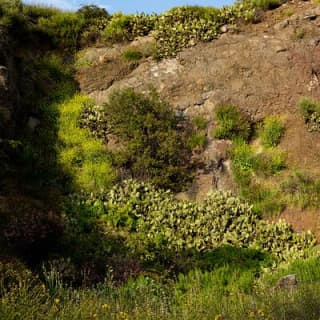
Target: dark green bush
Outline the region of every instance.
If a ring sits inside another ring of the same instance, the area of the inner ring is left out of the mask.
[[[84,18],[87,24],[90,24],[95,23],[95,20],[100,19],[108,19],[110,18],[110,14],[108,13],[106,9],[98,7],[99,6],[93,5],[86,5],[77,10],[77,14],[82,15]]]
[[[85,20],[83,16],[74,13],[68,12],[58,12],[58,13],[47,18],[45,17],[40,17],[38,21],[38,26],[42,32],[47,33],[51,38],[54,45],[61,48],[67,48],[72,50],[76,49],[79,43],[81,33],[85,25]]]
[[[132,177],[146,179],[151,181],[158,186],[171,189],[176,191],[181,190],[187,181],[190,180],[191,172],[189,164],[191,151],[187,144],[188,136],[188,130],[184,130],[181,126],[183,123],[181,118],[176,115],[168,104],[160,99],[158,95],[153,91],[147,95],[142,94],[130,89],[124,89],[113,93],[105,107],[106,120],[109,128],[109,132],[119,137],[124,147],[118,154],[118,161],[121,161],[121,165],[129,172]]]
[[[251,132],[250,125],[249,123],[243,116],[237,108],[231,105],[223,105],[215,108],[215,117],[217,125],[213,133],[215,138],[222,139],[229,139],[233,140],[238,138],[242,138],[244,140],[248,140]]]
[[[282,2],[281,0],[250,0],[254,7],[256,8],[260,8],[264,10],[271,10],[276,8],[280,6]]]

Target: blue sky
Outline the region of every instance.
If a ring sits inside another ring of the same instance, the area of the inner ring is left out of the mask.
[[[155,12],[159,13],[169,9],[175,6],[188,5],[197,5],[208,6],[221,7],[230,4],[235,1],[227,0],[172,0],[168,1],[162,0],[137,0],[139,1],[129,0],[22,0],[26,3],[31,4],[43,4],[56,7],[67,10],[76,10],[83,5],[90,4],[94,4],[107,9],[111,13],[118,11],[121,11],[127,13],[134,13],[141,12],[150,13]]]

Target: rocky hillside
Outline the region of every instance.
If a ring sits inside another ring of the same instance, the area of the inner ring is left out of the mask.
[[[153,86],[160,92],[162,97],[169,101],[176,110],[191,117],[202,115],[209,121],[207,131],[208,145],[199,156],[204,164],[198,171],[196,181],[185,196],[200,199],[212,188],[230,189],[235,188],[230,172],[230,161],[225,153],[231,143],[226,140],[217,140],[212,137],[212,129],[215,125],[213,114],[217,105],[230,104],[237,106],[252,123],[259,124],[267,115],[278,115],[285,118],[286,131],[280,146],[287,154],[288,169],[299,168],[318,176],[320,172],[318,163],[319,157],[320,137],[318,132],[308,132],[297,106],[298,101],[303,97],[320,99],[319,79],[320,75],[320,9],[318,5],[309,2],[291,1],[271,11],[265,12],[260,22],[255,24],[243,24],[234,29],[227,25],[222,28],[223,33],[217,40],[207,43],[199,43],[179,53],[176,58],[166,59],[158,62],[150,58],[128,63],[120,57],[129,48],[141,48],[152,45],[152,37],[139,38],[127,45],[118,45],[111,48],[90,48],[83,51],[80,56],[77,77],[82,91],[94,99],[97,104],[104,104],[111,92],[119,88],[132,87],[142,92]]]
[[[110,13],[99,7],[87,4],[74,13],[48,7],[24,4],[19,0],[0,0],[0,319],[14,320],[55,319],[161,319],[242,320],[247,319],[320,320],[320,272],[320,176],[319,157],[320,135],[320,5],[314,2],[275,0],[243,0],[224,8],[189,6],[177,7],[158,15]]]

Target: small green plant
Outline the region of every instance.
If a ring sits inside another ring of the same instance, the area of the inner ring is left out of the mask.
[[[107,141],[107,137],[108,129],[106,118],[103,107],[95,105],[92,103],[85,103],[81,111],[78,121],[80,127],[83,128],[89,129],[91,134],[98,139],[102,139],[103,141]]]
[[[270,176],[277,173],[285,168],[286,168],[286,153],[277,149],[273,149],[263,152],[259,153],[255,155],[254,166],[254,170],[257,175],[268,176]]]
[[[195,134],[191,136],[189,140],[189,144],[192,149],[197,148],[197,147],[203,149],[207,144],[207,138],[205,134],[198,133],[200,134]]]
[[[314,100],[307,98],[302,98],[298,103],[298,107],[303,116],[306,123],[309,131],[320,131],[320,103]]]
[[[249,144],[242,140],[236,140],[233,144],[232,148],[230,151],[230,155],[232,162],[232,170],[234,178],[241,188],[245,188],[249,186],[251,182],[253,177],[258,176],[263,176],[267,177],[277,173],[286,167],[286,154],[281,151],[276,149],[272,149],[265,151],[257,153],[255,151]]]
[[[276,147],[280,142],[285,132],[285,127],[282,119],[278,117],[274,117],[270,116],[265,118],[263,124],[263,126],[261,134],[262,145],[268,148],[269,147]]]
[[[138,61],[142,59],[143,58],[143,54],[139,50],[132,48],[131,49],[127,49],[122,55],[122,59],[126,61],[127,62]]]
[[[286,193],[288,198],[288,202],[298,206],[303,209],[307,208],[311,208],[315,209],[319,208],[320,204],[320,179],[313,179],[306,174],[298,171],[291,174],[287,179],[280,184],[282,192]]]
[[[196,128],[196,129],[200,130],[204,130],[207,129],[208,123],[208,122],[204,117],[200,116],[196,116],[193,120],[193,123]]]
[[[291,17],[294,13],[295,12],[291,9],[287,9],[286,11],[285,9],[283,13],[285,17]]]
[[[263,185],[253,181],[250,185],[241,189],[241,194],[248,202],[252,204],[254,212],[260,216],[264,218],[275,217],[279,215],[285,209],[286,205],[285,197],[279,188],[275,185]]]
[[[232,171],[236,182],[241,186],[247,186],[250,182],[254,171],[255,163],[255,157],[254,153],[251,148],[247,143],[242,140],[236,140],[230,152],[232,163]]]
[[[215,117],[217,126],[214,130],[213,134],[215,138],[222,139],[230,139],[232,140],[240,138],[244,140],[248,140],[251,132],[249,123],[235,106],[229,105],[223,105],[215,108]]]
[[[306,33],[304,29],[302,28],[298,28],[296,29],[295,30],[294,35],[295,39],[300,40],[304,38]]]

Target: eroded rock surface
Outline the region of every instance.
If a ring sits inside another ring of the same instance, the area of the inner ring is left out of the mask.
[[[289,125],[281,146],[288,154],[288,160],[290,164],[314,169],[318,167],[319,134],[306,132],[303,120],[297,109],[297,101],[304,96],[320,99],[320,10],[318,6],[308,2],[290,2],[271,12],[261,24],[240,27],[238,33],[226,31],[217,41],[198,44],[181,52],[175,59],[166,59],[159,62],[148,59],[133,67],[113,68],[115,60],[106,60],[99,65],[86,68],[85,73],[81,73],[79,78],[82,89],[87,93],[99,104],[105,102],[112,91],[120,88],[131,87],[144,92],[152,86],[179,111],[190,117],[201,114],[209,120],[208,146],[203,155],[206,160],[219,158],[219,152],[215,146],[218,142],[214,141],[211,134],[214,124],[213,113],[215,106],[223,104],[234,104],[250,119],[260,122],[266,115],[275,114],[284,115]],[[191,190],[192,198],[196,198],[210,188],[233,188],[229,171],[229,164],[221,160],[223,165],[218,170],[213,164],[210,170],[199,171],[197,180]],[[86,86],[86,78],[97,79]],[[222,179],[221,172],[225,175]],[[116,51],[110,51],[113,55]]]

